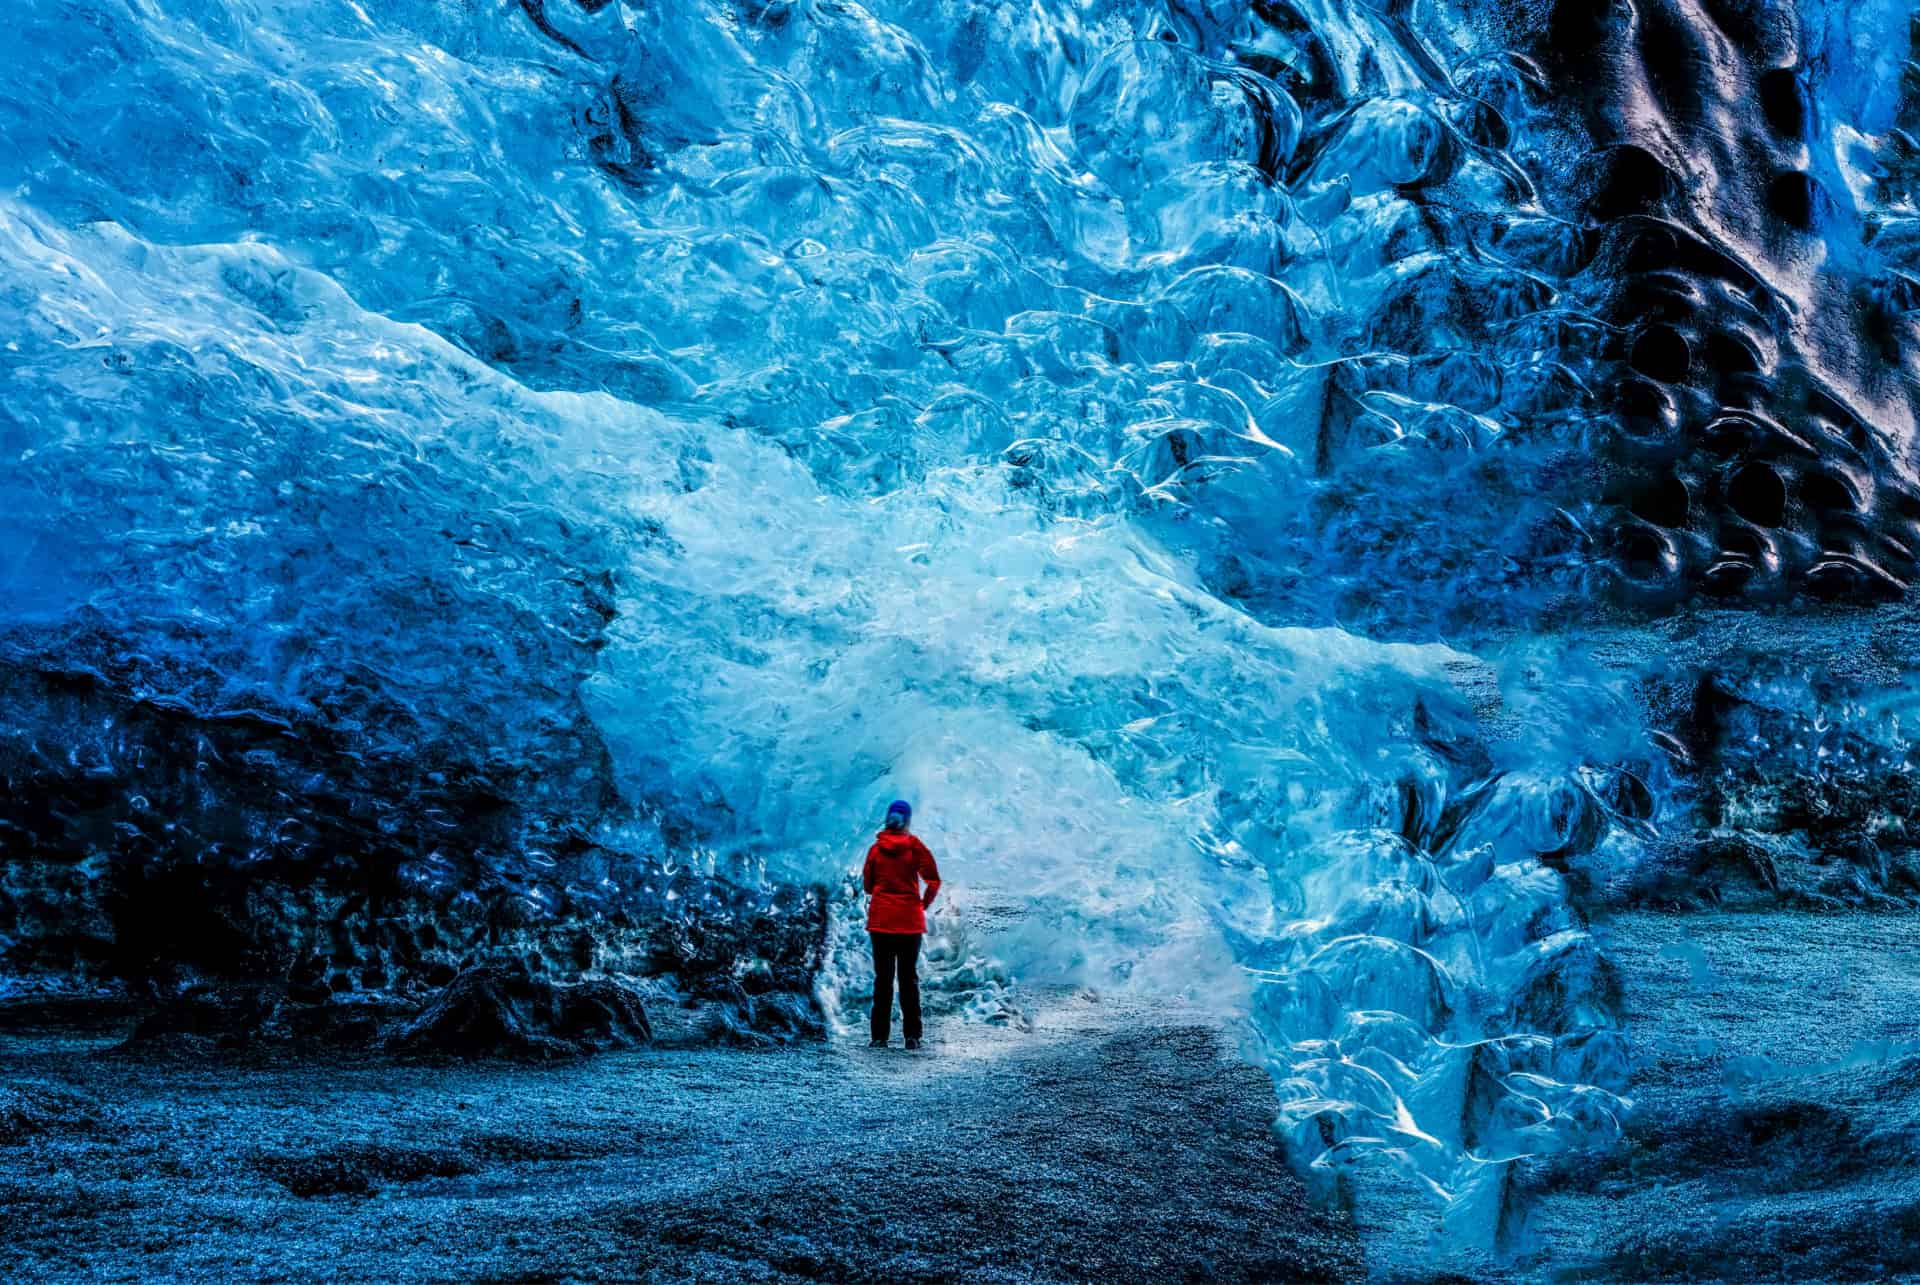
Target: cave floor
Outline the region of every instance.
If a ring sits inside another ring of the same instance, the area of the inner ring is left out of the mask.
[[[1733,1281],[1920,1281],[1920,915],[1911,910],[1709,910],[1613,912],[1596,922],[1596,936],[1620,978],[1620,1018],[1634,1049],[1633,1110],[1622,1146],[1600,1156],[1568,1156],[1539,1175],[1546,1192],[1530,1214],[1533,1234],[1566,1279]]]
[[[1275,1093],[1264,1073],[1235,1059],[1223,1033],[1191,1015],[1146,1014],[1080,995],[1037,1010],[1032,1032],[977,1025],[931,1026],[927,1052],[817,1044],[766,1051],[664,1046],[559,1065],[405,1063],[375,1058],[210,1060],[119,1053],[115,1033],[17,1027],[0,1037],[0,1280],[193,1280],[1076,1281],[1239,1281],[1353,1279],[1363,1274],[1356,1239],[1346,1220],[1311,1211],[1270,1130]]]

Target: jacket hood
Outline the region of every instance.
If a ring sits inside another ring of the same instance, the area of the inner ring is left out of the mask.
[[[907,846],[912,837],[911,832],[906,830],[896,831],[882,830],[877,833],[876,842],[885,847]]]

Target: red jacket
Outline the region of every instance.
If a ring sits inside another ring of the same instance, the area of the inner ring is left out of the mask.
[[[867,921],[869,932],[923,934],[926,930],[925,909],[932,904],[940,887],[939,873],[932,854],[917,837],[905,831],[895,832],[882,830],[868,851],[863,871],[863,887],[871,895]],[[922,879],[926,883],[924,894],[919,887]]]

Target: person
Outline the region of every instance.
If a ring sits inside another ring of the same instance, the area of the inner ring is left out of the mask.
[[[895,983],[897,974],[905,1048],[919,1049],[923,1030],[916,963],[926,926],[925,910],[932,905],[942,883],[931,851],[909,830],[912,808],[906,800],[895,800],[889,807],[883,827],[866,854],[862,883],[870,898],[867,920],[875,971],[870,1047],[885,1047],[888,1042]]]

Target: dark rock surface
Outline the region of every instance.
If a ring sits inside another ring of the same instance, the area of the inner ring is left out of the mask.
[[[1610,563],[1612,585],[1628,602],[1657,610],[1710,596],[1751,605],[1803,599],[1873,602],[1902,598],[1915,578],[1920,492],[1913,454],[1920,428],[1920,330],[1912,303],[1910,131],[1920,114],[1914,78],[1888,136],[1856,144],[1887,159],[1861,194],[1828,192],[1817,174],[1834,123],[1809,107],[1809,92],[1845,93],[1825,85],[1819,7],[1646,0],[1623,6],[1565,0],[1558,4],[1506,6],[1552,97],[1570,109],[1555,119],[1567,198],[1588,227],[1592,256],[1572,292],[1608,332],[1595,382],[1609,388],[1600,434],[1607,530],[1594,551]]]
[[[16,639],[0,638],[0,992],[122,997],[149,1010],[143,1035],[183,1034],[231,1047],[266,1035],[317,1034],[348,1042],[369,1029],[348,1019],[421,1004],[466,968],[510,966],[557,985],[603,974],[659,980],[705,1011],[716,1034],[761,1042],[820,1033],[810,995],[827,924],[823,889],[747,886],[691,872],[660,855],[609,850],[585,835],[615,803],[601,742],[574,702],[540,757],[513,770],[459,759],[456,749],[400,738],[376,752],[327,720],[292,721],[259,709],[215,711],[150,694],[164,683],[101,641],[66,637],[75,655],[21,654]],[[353,725],[398,717],[385,709],[358,711]]]
[[[1310,1211],[1270,1129],[1275,1097],[1265,1074],[1232,1058],[1221,1033],[1184,1015],[1152,1015],[1067,996],[1038,1013],[1034,1035],[986,1025],[934,1027],[928,1053],[801,1044],[774,1052],[658,1047],[548,1065],[327,1058],[214,1068],[97,1056],[108,1038],[48,1030],[0,1036],[0,1078],[14,1085],[97,1101],[101,1127],[83,1134],[38,1131],[0,1140],[0,1278],[33,1280],[235,1278],[255,1279],[966,1282],[1141,1280],[1251,1282],[1361,1279],[1364,1270],[1347,1220]]]
[[[1793,908],[1898,907],[1920,903],[1920,757],[1906,713],[1917,679],[1913,658],[1920,653],[1920,623],[1905,605],[1851,613],[1846,620],[1767,618],[1730,610],[1676,614],[1649,638],[1625,636],[1598,652],[1603,662],[1635,677],[1658,751],[1647,768],[1663,804],[1646,849],[1629,869],[1602,870],[1585,894],[1598,906]]]

